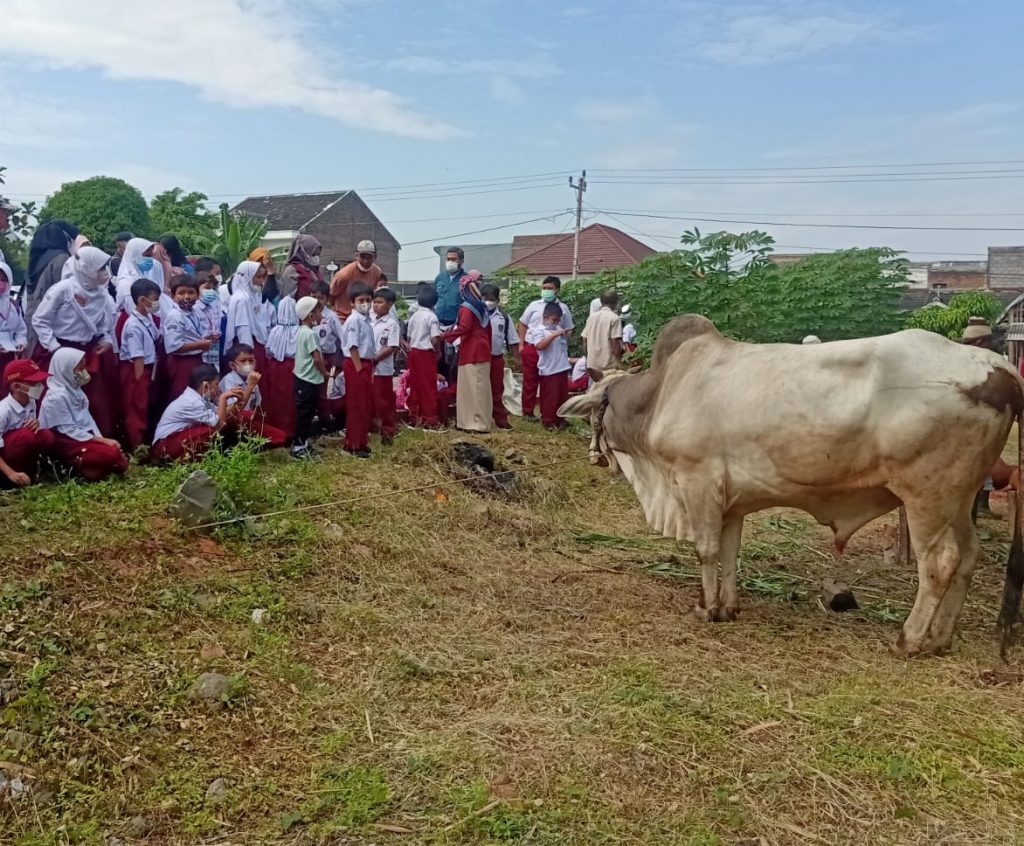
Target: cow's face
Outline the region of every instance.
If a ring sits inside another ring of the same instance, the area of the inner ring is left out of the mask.
[[[572,397],[561,406],[558,412],[559,416],[566,418],[589,418],[593,434],[589,450],[591,463],[602,466],[609,465],[613,471],[619,471],[613,451],[615,445],[609,441],[608,426],[614,414],[609,400],[608,391],[614,381],[630,374],[616,371],[604,375],[600,382],[595,382],[587,393]]]

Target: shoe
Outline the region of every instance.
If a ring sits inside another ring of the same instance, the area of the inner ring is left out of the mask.
[[[509,430],[513,429],[512,423],[506,422],[505,423],[495,424],[498,429]]]
[[[289,453],[292,458],[300,460],[313,460],[317,457],[307,444],[303,444],[301,445],[293,446]]]

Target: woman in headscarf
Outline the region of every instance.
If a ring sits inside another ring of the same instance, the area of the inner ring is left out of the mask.
[[[52,287],[39,305],[32,320],[39,342],[33,356],[41,369],[47,369],[51,357],[60,347],[70,347],[83,351],[90,378],[87,390],[92,417],[105,437],[113,435],[120,414],[118,366],[114,348],[113,303],[107,291],[109,255],[90,245],[81,249],[75,259],[74,276]]]
[[[159,238],[159,243],[165,250],[170,263],[173,275],[177,275],[181,273],[191,276],[194,272],[194,265],[190,263],[177,237],[173,234],[169,234]]]
[[[13,271],[0,257],[0,372],[13,360],[24,357],[27,341],[27,327],[20,304],[11,297],[11,287],[13,283]],[[7,383],[0,379],[0,400],[7,396],[8,390]]]
[[[248,259],[259,263],[265,267],[268,275],[263,290],[263,301],[277,305],[281,296],[275,264],[270,251],[262,247],[258,247],[249,254]]]
[[[60,218],[43,222],[35,232],[30,244],[28,272],[26,279],[26,284],[19,297],[22,304],[26,320],[29,321],[27,350],[31,353],[35,347],[36,339],[31,323],[31,319],[47,291],[61,280],[64,263],[69,259],[72,244],[79,233],[77,227]]]
[[[296,340],[299,322],[296,310],[296,301],[287,296],[280,301],[277,311],[277,323],[270,331],[267,345],[268,371],[266,375],[270,383],[263,392],[264,399],[263,408],[269,425],[285,432],[290,440],[295,434],[297,411],[293,393]]]
[[[460,307],[456,326],[443,336],[449,344],[459,340],[456,404],[457,427],[461,430],[484,433],[491,431],[493,405],[490,378],[491,354],[491,330],[488,311],[483,303],[480,292],[482,277],[479,271],[471,270],[460,278],[460,291],[463,301]]]
[[[320,264],[321,244],[313,235],[300,234],[293,241],[279,280],[280,296],[291,297],[297,301],[306,296],[314,296],[315,285],[324,280]]]
[[[128,468],[128,460],[117,441],[101,436],[99,428],[90,411],[90,400],[81,387],[91,383],[86,354],[75,348],[60,348],[54,353],[50,363],[50,374],[47,384],[47,392],[42,401],[39,417],[40,428],[54,431],[54,454],[86,481],[99,481],[114,473],[123,474]]]
[[[158,324],[160,310],[169,312],[174,305],[173,301],[169,294],[169,285],[173,278],[173,271],[165,249],[161,244],[142,238],[132,238],[127,245],[119,267],[118,276],[114,279],[115,289],[115,309],[117,313],[115,325],[115,335],[119,342],[124,324],[134,308],[130,295],[131,285],[136,279],[145,278],[155,282],[161,290],[160,308],[155,314]]]
[[[90,246],[91,242],[88,237],[83,234],[79,234],[74,240],[70,249],[70,255],[65,262],[62,269],[62,279],[72,278],[73,273],[73,265],[74,259],[80,249],[85,246]]]
[[[246,261],[241,263],[231,280],[232,293],[227,312],[227,318],[224,335],[224,349],[228,350],[236,343],[243,343],[253,347],[256,357],[257,372],[267,374],[266,344],[275,318],[273,308],[262,301],[262,289],[267,275],[266,268],[256,262]]]

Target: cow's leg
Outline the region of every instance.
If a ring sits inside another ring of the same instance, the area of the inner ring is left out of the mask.
[[[720,579],[718,589],[718,614],[715,619],[724,622],[731,622],[737,618],[739,607],[737,584],[737,560],[741,544],[743,517],[730,519],[724,523],[721,535],[719,556],[720,560]]]
[[[931,627],[937,623],[940,609],[951,592],[950,607],[958,611],[963,598],[962,594],[956,599],[957,591],[965,591],[973,565],[970,554],[971,545],[962,550],[963,520],[970,522],[970,503],[964,503],[959,512],[951,514],[938,503],[933,502],[927,507],[906,505],[913,547],[917,551],[919,584],[914,606],[895,645],[895,652],[911,657],[937,646]],[[960,574],[960,568],[966,562],[969,568],[967,574]],[[947,621],[950,635],[952,631],[952,621]]]
[[[695,615],[704,622],[720,621],[719,573],[722,527],[721,515],[705,515],[693,520],[692,525],[701,527],[694,541],[697,555],[702,569],[702,596],[699,605],[694,608]]]
[[[924,651],[931,653],[942,653],[949,649],[952,643],[954,629],[981,553],[981,549],[970,516],[970,507],[966,505],[953,526],[961,558],[950,585],[943,598],[930,628],[928,637],[924,645]]]

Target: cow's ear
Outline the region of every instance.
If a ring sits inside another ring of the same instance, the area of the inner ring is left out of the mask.
[[[601,382],[604,377],[604,373],[600,369],[589,367],[586,369],[590,379],[595,383]]]
[[[593,390],[583,394],[572,397],[561,406],[558,411],[558,416],[565,418],[585,418],[590,416],[591,412],[597,408],[600,402],[600,396],[602,392]]]

